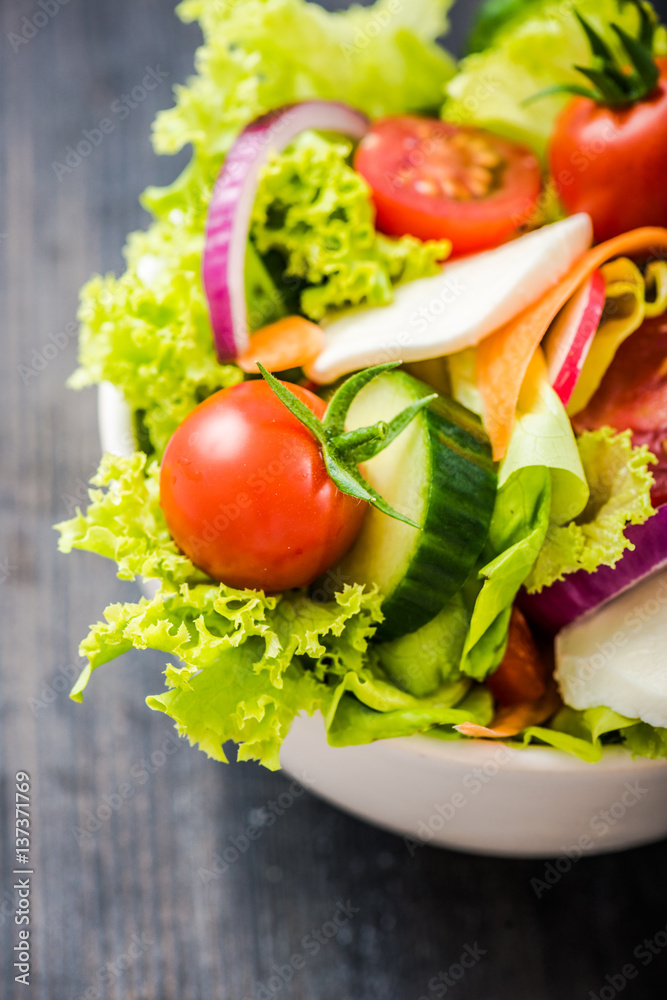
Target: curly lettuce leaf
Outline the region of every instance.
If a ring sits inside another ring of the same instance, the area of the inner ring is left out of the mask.
[[[286,285],[293,279],[307,286],[300,295],[300,309],[313,320],[320,320],[329,309],[364,304],[382,306],[392,301],[394,283],[439,273],[439,263],[449,255],[451,247],[447,241],[423,243],[409,236],[393,241],[378,235],[374,225],[375,214],[367,184],[348,164],[353,145],[345,140],[330,142],[315,133],[302,134],[283,155],[275,155],[264,169],[252,216],[251,236],[260,254],[278,253],[285,262],[284,272]]]
[[[619,4],[617,0],[584,0],[555,2],[551,0],[530,1],[526,3],[500,4],[517,12],[483,35],[481,41],[492,46],[468,56],[460,63],[459,72],[447,85],[443,117],[454,122],[480,126],[531,146],[544,155],[556,116],[569,100],[568,94],[552,95],[526,105],[525,100],[545,88],[562,83],[586,83],[584,77],[575,70],[576,65],[590,65],[591,56],[586,37],[575,15],[575,9],[585,17],[619,56],[624,57],[618,38],[610,27],[612,21],[636,37],[638,32],[638,13],[633,3]],[[656,51],[663,55],[667,50],[667,37],[662,27],[656,37]]]
[[[214,660],[210,667],[190,679],[171,677],[179,682],[163,694],[148,697],[147,703],[152,709],[164,712],[174,720],[180,734],[187,737],[191,745],[198,745],[209,757],[224,762],[228,761],[222,745],[232,739],[238,746],[238,760],[257,760],[273,771],[280,768],[279,751],[296,715],[301,711],[311,714],[322,707],[326,688],[296,664],[290,666],[283,676],[280,690],[272,685],[268,677],[254,672],[254,658],[260,654],[256,641],[250,640],[237,649],[221,652]]]
[[[646,446],[633,447],[631,431],[617,433],[607,426],[595,431],[583,432],[577,443],[591,494],[585,509],[567,525],[551,522],[543,547],[526,582],[527,591],[534,593],[580,568],[592,573],[601,565],[614,566],[626,550],[634,547],[624,534],[627,525],[644,523],[654,512],[650,497],[653,477],[648,466],[658,461]]]
[[[230,738],[240,744],[239,759],[258,759],[271,768],[278,767],[280,746],[297,712],[321,710],[326,719],[330,741],[337,742],[347,733],[352,742],[365,743],[389,733],[397,735],[460,721],[474,709],[484,721],[491,710],[490,696],[462,709],[457,706],[468,696],[470,681],[461,679],[435,685],[438,690],[420,698],[400,690],[382,668],[371,642],[381,617],[381,595],[358,586],[347,585],[328,603],[314,602],[306,592],[292,591],[271,597],[255,590],[236,590],[208,579],[173,545],[159,504],[159,467],[140,452],[125,459],[106,455],[94,482],[89,509],[59,526],[61,550],[89,550],[116,560],[120,578],[157,577],[161,587],[152,599],[111,605],[80,646],[88,662],[71,694],[80,701],[94,670],[132,649],[156,649],[176,659],[166,669],[167,692],[148,698],[149,706],[171,715],[181,733],[218,760],[225,760],[223,745]]]
[[[159,113],[154,128],[154,142],[157,152],[173,154],[190,142],[198,154],[217,159],[226,153],[239,130],[257,116],[282,105],[313,98],[344,101],[374,117],[408,111],[428,111],[440,106],[443,85],[455,71],[453,60],[434,41],[448,29],[447,14],[452,0],[412,0],[408,3],[383,0],[366,9],[355,5],[347,12],[330,13],[304,0],[245,0],[228,3],[212,3],[207,0],[184,0],[176,10],[184,22],[199,21],[205,40],[195,57],[198,75],[176,89],[176,107]]]
[[[125,249],[126,273],[93,278],[82,290],[79,368],[69,383],[76,388],[107,380],[116,385],[139,418],[149,446],[159,457],[175,428],[203,398],[243,377],[234,365],[222,366],[216,361],[201,274],[205,219],[214,183],[223,159],[240,130],[261,113],[294,101],[317,97],[346,101],[374,115],[438,107],[445,80],[453,74],[453,61],[434,41],[447,27],[448,0],[414,0],[409,5],[385,0],[375,6],[331,14],[304,0],[245,0],[241,3],[219,4],[190,0],[178,8],[184,20],[200,19],[205,40],[196,57],[198,75],[176,89],[176,106],[158,116],[153,137],[159,153],[173,153],[191,142],[194,158],[170,187],[147,189],[141,203],[155,218],[148,231],[131,234]],[[370,197],[346,162],[350,146],[311,137],[285,156],[286,167],[275,161],[263,180],[258,200],[267,214],[264,222],[255,219],[254,238],[267,248],[275,241],[286,254],[291,270],[274,290],[260,260],[252,258],[254,276],[247,283],[249,315],[253,329],[281,315],[296,281],[296,307],[319,319],[327,308],[363,301],[379,303],[391,300],[393,283],[434,273],[436,258],[447,253],[416,240],[391,241],[375,235]],[[290,219],[282,234],[272,230],[280,213]],[[348,218],[337,217],[335,201],[345,199]],[[280,186],[290,168],[298,172],[292,185]],[[309,207],[304,201],[301,180],[313,197]]]
[[[79,509],[73,518],[55,526],[60,533],[59,550],[67,554],[74,549],[95,552],[117,562],[119,579],[132,580],[138,577],[159,579],[162,583],[175,587],[208,579],[177,547],[171,538],[159,502],[159,467],[156,462],[150,462],[144,453],[138,452],[127,459],[105,454],[96,474],[91,481],[93,488],[89,492],[91,502],[85,515]]]

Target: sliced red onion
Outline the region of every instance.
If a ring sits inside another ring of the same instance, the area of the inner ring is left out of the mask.
[[[215,185],[208,213],[203,261],[203,278],[218,358],[222,361],[232,359],[247,349],[249,341],[245,287],[245,258],[250,221],[261,169],[273,153],[283,151],[296,136],[308,129],[340,133],[356,140],[363,138],[369,127],[369,120],[360,112],[342,103],[314,100],[283,107],[258,118],[242,132],[228,153]]]
[[[627,550],[615,567],[602,566],[592,574],[582,570],[570,575],[535,594],[520,593],[518,600],[519,606],[526,616],[553,634],[566,625],[592,610],[601,606],[655,572],[667,567],[667,503],[643,524],[629,526],[626,530],[626,536],[635,546],[634,550]]]

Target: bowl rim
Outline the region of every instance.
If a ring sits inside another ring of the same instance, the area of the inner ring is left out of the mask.
[[[503,770],[518,773],[533,772],[577,775],[590,774],[591,768],[608,773],[636,772],[667,768],[667,760],[636,757],[627,749],[618,745],[604,746],[600,761],[589,762],[554,747],[535,745],[523,746],[505,741],[469,738],[448,740],[422,734],[412,736],[392,738],[354,746],[357,751],[361,747],[373,747],[374,751],[391,754],[419,756],[433,763],[465,764],[471,766],[495,760],[499,747],[505,747],[512,751],[509,760],[503,761]],[[99,433],[102,450],[126,457],[131,455],[133,435],[130,411],[121,393],[112,383],[104,381],[98,384],[97,404]],[[331,748],[344,751],[350,747]],[[146,581],[142,581],[142,590],[146,585]]]

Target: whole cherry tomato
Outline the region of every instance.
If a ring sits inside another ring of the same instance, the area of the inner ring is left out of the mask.
[[[160,480],[161,503],[171,535],[184,553],[212,578],[238,588],[264,589],[270,593],[308,585],[343,556],[357,536],[368,505],[340,491],[327,473],[317,440],[260,379],[243,383],[214,394],[197,407],[174,433],[163,456]],[[327,406],[316,394],[292,384],[289,389],[320,418]]]
[[[587,97],[574,97],[566,106],[556,121],[549,152],[550,168],[562,202],[569,213],[587,212],[593,220],[595,239],[599,242],[641,226],[667,226],[667,185],[664,181],[665,159],[667,152],[667,57],[654,60],[660,72],[658,84],[651,93],[636,102],[614,107]]]

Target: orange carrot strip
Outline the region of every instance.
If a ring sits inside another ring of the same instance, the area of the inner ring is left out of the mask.
[[[476,738],[505,739],[518,735],[526,728],[543,723],[548,719],[560,708],[562,704],[554,683],[537,702],[526,702],[500,708],[497,712],[489,728],[468,722],[453,727],[465,736]]]
[[[260,361],[269,372],[280,372],[306,365],[314,361],[324,346],[324,334],[322,328],[300,316],[288,316],[251,334],[250,347],[237,359],[237,363],[245,373],[255,374],[259,372],[256,362]]]
[[[478,386],[482,396],[486,429],[492,442],[494,457],[497,461],[504,457],[509,441],[520,391],[530,361],[556,315],[583,282],[598,268],[610,258],[623,254],[635,254],[648,251],[658,257],[667,255],[667,229],[659,227],[643,227],[613,238],[591,249],[578,261],[567,275],[538,301],[478,345],[476,358]]]

